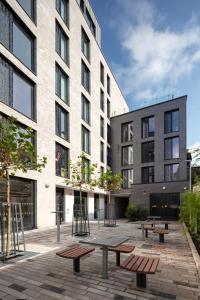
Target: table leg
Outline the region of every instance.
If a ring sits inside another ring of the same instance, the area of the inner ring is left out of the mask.
[[[141,224],[142,228],[142,239],[145,240],[144,231],[144,224]]]
[[[168,230],[168,223],[165,223],[165,230]]]
[[[164,243],[164,234],[160,233],[159,236],[159,241],[160,243]]]
[[[108,247],[104,246],[102,248],[103,253],[102,251],[102,278],[104,279],[108,279]]]

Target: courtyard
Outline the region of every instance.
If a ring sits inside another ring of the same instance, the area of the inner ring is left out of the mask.
[[[62,225],[61,230],[61,243],[56,243],[56,228],[26,232],[25,236],[26,240],[26,252],[25,256],[6,261],[6,263],[0,263],[0,299],[39,299],[43,300],[64,299],[77,299],[86,300],[93,299],[97,300],[106,299],[126,300],[131,299],[145,300],[146,299],[171,299],[182,300],[186,299],[195,300],[200,300],[199,280],[196,266],[183,228],[181,224],[177,222],[172,222],[169,226],[170,233],[165,238],[165,244],[159,243],[158,236],[150,232],[148,238],[142,239],[142,234],[138,224],[129,223],[122,220],[117,222],[117,226],[112,228],[104,226],[95,222],[91,222],[91,237],[122,236],[129,236],[128,243],[135,245],[134,254],[161,258],[156,274],[147,275],[147,288],[136,288],[136,274],[115,266],[115,252],[109,252],[108,267],[109,279],[102,279],[101,273],[102,251],[100,248],[96,247],[95,251],[81,259],[81,269],[80,273],[74,273],[72,260],[63,258],[56,256],[56,252],[72,244],[78,243],[81,238],[71,236],[71,225]],[[131,254],[121,254],[121,263],[126,257]]]

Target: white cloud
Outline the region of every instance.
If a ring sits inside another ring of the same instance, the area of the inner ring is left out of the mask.
[[[128,62],[126,66],[119,65],[113,62],[112,65],[117,78],[119,80],[125,95],[132,96],[134,100],[142,100],[155,98],[162,95],[171,94],[176,88],[177,82],[186,76],[190,75],[196,64],[200,62],[200,27],[194,17],[188,22],[181,31],[177,32],[169,28],[163,28],[161,24],[164,17],[158,13],[152,3],[146,0],[117,0],[118,6],[121,12],[121,17],[114,20],[112,24],[119,33],[123,55],[126,55]]]

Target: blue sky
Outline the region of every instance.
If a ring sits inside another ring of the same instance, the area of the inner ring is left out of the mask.
[[[188,133],[187,141],[188,147],[200,144],[200,0],[100,0],[90,0],[94,10],[102,29],[102,46],[103,52],[111,68],[115,75],[123,93],[131,110],[144,105],[149,104],[156,99],[167,99],[169,94],[175,97],[188,94],[187,111],[187,127]]]

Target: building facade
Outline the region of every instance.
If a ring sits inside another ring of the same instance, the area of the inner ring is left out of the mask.
[[[87,154],[88,163],[97,163],[102,172],[110,163],[111,144],[110,137],[110,117],[115,114],[121,114],[128,111],[128,107],[112,74],[101,51],[101,29],[90,5],[88,0],[0,0],[0,113],[4,116],[14,116],[22,127],[30,126],[35,132],[34,142],[38,156],[46,156],[48,161],[46,166],[42,173],[30,171],[26,174],[19,172],[12,178],[11,191],[12,201],[22,202],[26,229],[55,225],[55,216],[54,212],[58,207],[66,212],[62,217],[63,221],[71,221],[74,201],[79,197],[78,192],[66,187],[65,178],[70,176],[69,171],[66,166],[70,160],[75,161],[82,150]],[[95,218],[95,208],[104,208],[105,192],[97,189],[93,192],[85,191],[88,202],[90,217]],[[1,180],[0,195],[0,202],[5,200],[5,183]]]
[[[164,218],[178,218],[178,207],[180,203],[180,193],[189,188],[187,165],[186,134],[186,104],[187,96],[181,97],[133,111],[111,118],[112,142],[112,162],[113,172],[122,172],[123,182],[123,189],[119,193],[114,195],[117,208],[118,217],[122,217],[126,206],[130,203],[134,203],[148,209],[150,215],[158,215]]]

